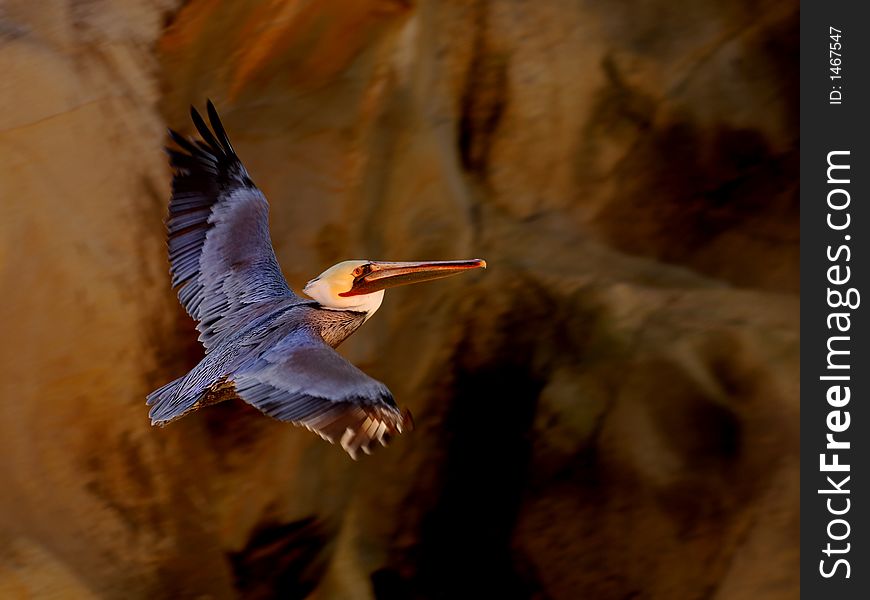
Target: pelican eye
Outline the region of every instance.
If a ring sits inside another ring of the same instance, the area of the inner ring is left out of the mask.
[[[356,278],[366,274],[370,273],[372,269],[370,264],[366,264],[357,267],[354,269],[352,275]]]

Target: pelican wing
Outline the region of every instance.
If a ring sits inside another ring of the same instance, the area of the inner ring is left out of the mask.
[[[172,283],[185,310],[197,321],[200,338],[207,350],[226,327],[229,316],[237,314],[252,304],[283,297],[298,298],[289,288],[277,262],[270,238],[268,219],[268,203],[264,195],[254,184],[232,147],[213,105],[209,100],[207,107],[213,133],[195,109],[191,107],[191,117],[203,140],[192,142],[170,129],[170,135],[180,149],[167,149],[174,174],[167,226]]]
[[[317,334],[304,329],[296,329],[251,363],[230,376],[239,397],[271,417],[303,426],[317,433],[332,443],[339,442],[353,459],[361,448],[367,454],[374,439],[385,445],[388,437],[411,427],[410,416],[398,409],[388,388],[382,383],[368,376],[341,356]]]

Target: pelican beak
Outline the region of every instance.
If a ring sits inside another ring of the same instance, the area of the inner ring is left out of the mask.
[[[356,277],[350,291],[338,294],[342,296],[352,296],[366,294],[396,286],[422,282],[448,277],[469,270],[487,267],[486,261],[481,259],[470,260],[415,262],[371,262],[360,276]]]

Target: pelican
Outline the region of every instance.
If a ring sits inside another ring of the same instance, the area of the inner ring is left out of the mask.
[[[410,262],[350,260],[336,264],[308,282],[302,298],[290,289],[279,267],[270,239],[267,202],[236,154],[211,100],[206,103],[211,130],[193,106],[190,116],[202,139],[192,141],[171,130],[169,134],[178,148],[166,148],[174,173],[167,226],[171,281],[182,306],[195,321],[206,354],[190,372],[152,392],[147,398],[151,425],[163,426],[202,407],[237,397],[271,417],[310,429],[331,443],[337,442],[355,460],[359,451],[370,453],[373,440],[385,445],[391,436],[411,428],[410,412],[399,410],[388,387],[359,370],[334,350],[378,310],[389,287],[438,279],[486,266],[484,259]]]

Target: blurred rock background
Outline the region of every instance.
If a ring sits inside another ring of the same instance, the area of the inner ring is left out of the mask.
[[[627,598],[796,598],[799,592],[798,415],[798,5],[797,1],[391,0],[1,0],[0,10],[0,310],[0,595],[4,598]],[[286,275],[296,289],[333,262],[352,257],[398,260],[485,257],[488,272],[390,292],[380,311],[341,351],[388,386],[415,414],[418,429],[358,464],[305,431],[270,421],[244,405],[217,405],[159,431],[148,426],[144,395],[193,366],[201,355],[192,325],[170,291],[162,225],[171,177],[161,149],[167,125],[190,133],[187,108],[214,99],[239,153],[271,201],[273,240]]]

